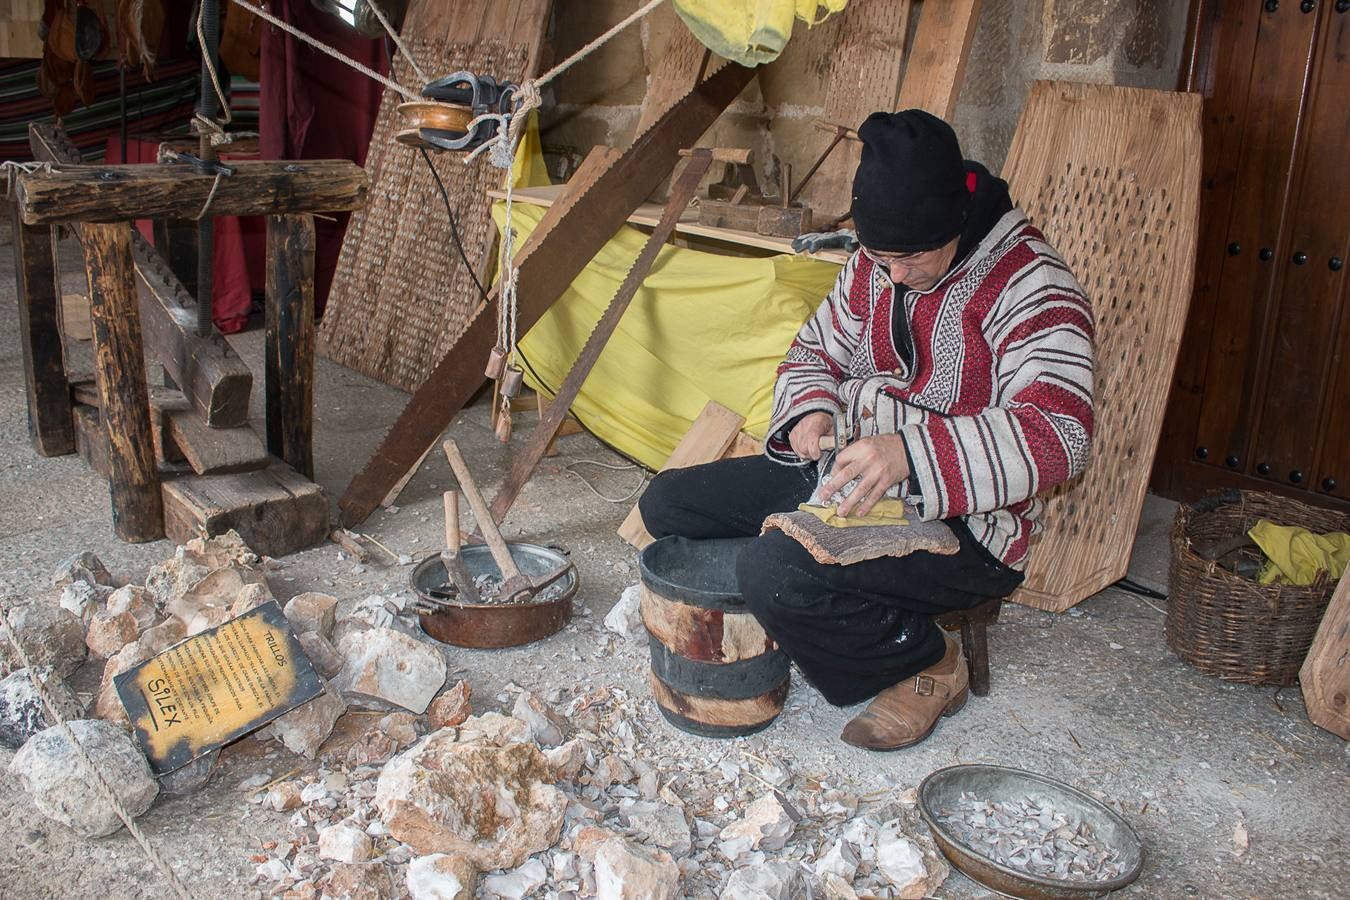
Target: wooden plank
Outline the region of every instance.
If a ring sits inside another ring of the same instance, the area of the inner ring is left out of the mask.
[[[198,229],[195,221],[183,219],[155,219],[153,226],[155,247],[166,260],[170,270],[188,293],[195,297],[197,292]]]
[[[144,290],[140,303],[142,326],[149,357],[162,364],[172,381],[182,388],[207,423],[217,427],[235,427],[247,423],[252,373],[217,331],[203,338],[195,334],[195,301],[173,274],[168,262],[135,230],[131,236],[132,259]],[[61,129],[46,123],[29,123],[29,143],[35,159],[59,163],[79,163],[80,154]],[[190,264],[195,267],[195,252]]]
[[[19,312],[19,334],[23,357],[29,432],[34,449],[42,456],[57,456],[74,452],[76,444],[68,382],[65,370],[61,322],[59,279],[50,227],[23,225],[16,205],[10,203],[14,260]]]
[[[826,89],[822,115],[826,121],[856,128],[873,111],[894,109],[899,91],[911,3],[907,0],[852,0],[839,16],[837,45],[830,49],[825,61],[828,68],[823,77]],[[845,216],[850,211],[852,180],[861,155],[861,144],[853,141],[842,141],[819,168],[798,199],[812,209],[819,224]],[[814,140],[813,158],[828,146],[834,135],[822,132]]]
[[[156,540],[164,535],[164,515],[160,497],[159,475],[154,458],[140,324],[130,243],[130,224],[88,224],[82,228],[81,238],[90,287],[95,367],[103,425],[108,437],[109,475],[114,530],[122,540],[133,542]]]
[[[267,223],[265,378],[267,444],[271,453],[310,479],[314,475],[313,451],[314,302],[315,227],[312,215],[270,216]]]
[[[602,171],[588,173],[589,189],[571,195],[568,203],[556,205],[557,217],[537,227],[518,255],[518,326],[521,334],[528,331],[614,233],[630,213],[675,167],[680,149],[690,146],[737,96],[753,75],[753,70],[730,63],[695,90]],[[479,309],[465,333],[420,386],[368,464],[355,477],[339,503],[347,526],[363,521],[420,454],[433,443],[484,381],[482,372],[496,339],[496,317]]]
[[[709,401],[669,457],[661,471],[692,466],[720,459],[737,440],[745,421],[743,417],[715,401]],[[655,539],[645,529],[639,508],[636,503],[618,530],[618,535],[631,545],[641,550]]]
[[[229,161],[233,175],[217,178],[185,164],[92,166],[76,165],[21,175],[17,180],[16,195],[22,217],[27,224],[108,223],[143,218],[197,218],[211,196],[210,215],[270,215],[315,211],[347,211],[361,208],[365,202],[368,184],[364,170],[348,160],[287,161]]]
[[[411,393],[468,327],[482,302],[472,271],[490,260],[497,235],[483,191],[502,182],[502,173],[483,156],[467,166],[461,153],[432,153],[432,164],[444,185],[469,264],[458,253],[437,184],[422,157],[393,139],[404,126],[397,109],[403,98],[386,91],[376,120],[366,163],[373,187],[369,206],[353,215],[347,228],[319,333],[319,351],[336,362]],[[518,82],[536,73],[553,0],[469,0],[452,4],[416,0],[410,3],[402,32],[405,43],[430,75],[466,70]],[[417,79],[401,56],[394,59],[393,78],[404,85]]]
[[[92,471],[105,478],[110,477],[111,471],[107,434],[103,427],[97,407],[75,404],[72,410],[72,420],[74,425],[76,450]]]
[[[896,109],[920,108],[949,121],[954,114],[964,79],[964,74],[981,8],[981,0],[943,0],[943,2],[927,2],[922,5],[903,80]]]
[[[1200,180],[1200,96],[1109,86],[1035,81],[1003,170],[1013,195],[1075,273],[1092,302],[1095,322],[1095,420],[1091,460],[1084,474],[1047,494],[1042,533],[1033,539],[1025,580],[1011,600],[1051,611],[1065,610],[1125,576],[1143,502],[1190,298],[1194,268]]]
[[[1310,721],[1350,741],[1350,570],[1341,578],[1322,620],[1308,654],[1300,670],[1299,678]]]
[[[274,557],[281,556],[325,542],[329,534],[328,507],[322,488],[299,475],[286,466],[279,464],[266,469],[247,473],[203,476],[192,475],[164,481],[163,490],[166,532],[169,538],[181,544],[201,534],[220,535],[233,528],[256,553]]]
[[[180,411],[165,410],[161,412],[162,428],[171,443],[166,442],[163,451],[166,460],[171,460],[176,449],[198,475],[221,474],[243,472],[266,468],[272,461],[261,440],[250,426],[225,429],[208,427],[192,410]]]

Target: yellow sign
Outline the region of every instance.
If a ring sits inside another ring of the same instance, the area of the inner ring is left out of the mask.
[[[300,646],[278,602],[271,601],[221,625],[183,641],[138,666],[115,677],[116,690],[155,774],[168,773],[215,749],[238,738],[321,693],[324,687]]]

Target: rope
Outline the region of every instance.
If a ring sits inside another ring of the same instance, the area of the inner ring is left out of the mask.
[[[0,161],[0,172],[4,172],[7,197],[13,197],[15,180],[19,174],[31,174],[38,171],[47,172],[52,171],[52,164],[48,162],[25,162],[10,160]]]
[[[419,95],[351,58],[313,38],[263,9],[243,0],[229,0],[234,4],[250,12],[318,50],[391,89],[410,101],[419,101],[423,99]]]
[[[367,4],[380,22],[389,36],[412,68],[420,83],[424,85],[431,81],[402,40],[400,36],[393,28],[381,9],[379,3],[374,0],[367,0]]]
[[[165,878],[181,900],[191,900],[192,895],[163,858],[158,853],[147,837],[135,823],[133,818],[113,792],[98,767],[76,737],[20,642],[12,630],[8,621],[9,605],[0,600],[0,626],[23,667],[29,669],[29,677],[45,707],[74,749],[78,757],[93,777],[96,788],[140,846],[151,863]]]
[[[599,498],[610,503],[626,503],[637,497],[646,483],[647,477],[645,472],[641,472],[639,482],[633,491],[623,497],[611,497],[604,494],[572,467],[584,463],[618,471],[624,471],[638,468],[635,464],[621,465],[610,464],[598,460],[584,459],[578,459],[564,467],[564,470],[575,476]]]
[[[206,217],[217,193],[218,188],[224,175],[222,171],[217,171],[216,175],[209,193],[202,207],[194,219],[200,220]]]
[[[203,61],[206,65],[216,94],[220,105],[224,122],[229,123],[232,118],[230,110],[218,76],[215,61],[207,51],[207,43],[203,29],[202,16],[199,8],[196,20],[196,32]],[[199,114],[195,117],[201,122],[205,118]]]

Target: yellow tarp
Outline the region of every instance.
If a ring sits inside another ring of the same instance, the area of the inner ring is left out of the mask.
[[[843,9],[849,0],[674,0],[675,9],[684,23],[699,40],[716,54],[747,66],[754,66],[772,61],[782,52],[791,35],[795,19],[800,19],[812,25]]]
[[[692,249],[664,247],[572,407],[584,425],[612,447],[651,468],[660,468],[707,402],[713,399],[746,417],[746,431],[761,437],[768,426],[776,368],[797,331],[833,285],[840,267],[836,264],[784,255],[760,259],[728,257]],[[597,255],[562,296],[520,342],[520,350],[543,382],[541,386],[526,367],[526,383],[550,396],[562,382],[594,326],[613,297],[648,235],[626,225]],[[517,202],[513,208],[518,243],[530,235],[545,209]],[[493,214],[500,229],[504,222],[504,204],[497,203]]]

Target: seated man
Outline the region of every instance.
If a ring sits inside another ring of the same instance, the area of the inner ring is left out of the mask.
[[[967,700],[969,677],[960,649],[932,617],[1006,596],[1019,586],[1042,503],[1034,496],[1076,475],[1087,462],[1093,422],[1093,323],[1089,301],[1062,259],[1010,199],[1006,184],[977,163],[963,161],[956,135],[945,122],[921,110],[872,114],[859,130],[863,150],[853,185],[852,213],[860,249],[849,258],[834,288],[797,336],[780,365],[765,456],[727,460],[658,474],[641,500],[641,514],[651,535],[702,539],[759,535],[766,515],[795,509],[809,497],[838,498],[838,516],[865,516],[882,497],[902,499],[922,521],[943,520],[956,535],[960,550],[951,556],[919,551],[840,565],[823,564],[781,531],[769,531],[748,546],[737,563],[740,592],[763,627],[829,702],[841,706],[875,698],[842,732],[843,741],[870,749],[897,749],[919,742]],[[822,436],[833,434],[836,416],[854,437],[827,472],[817,473]]]

